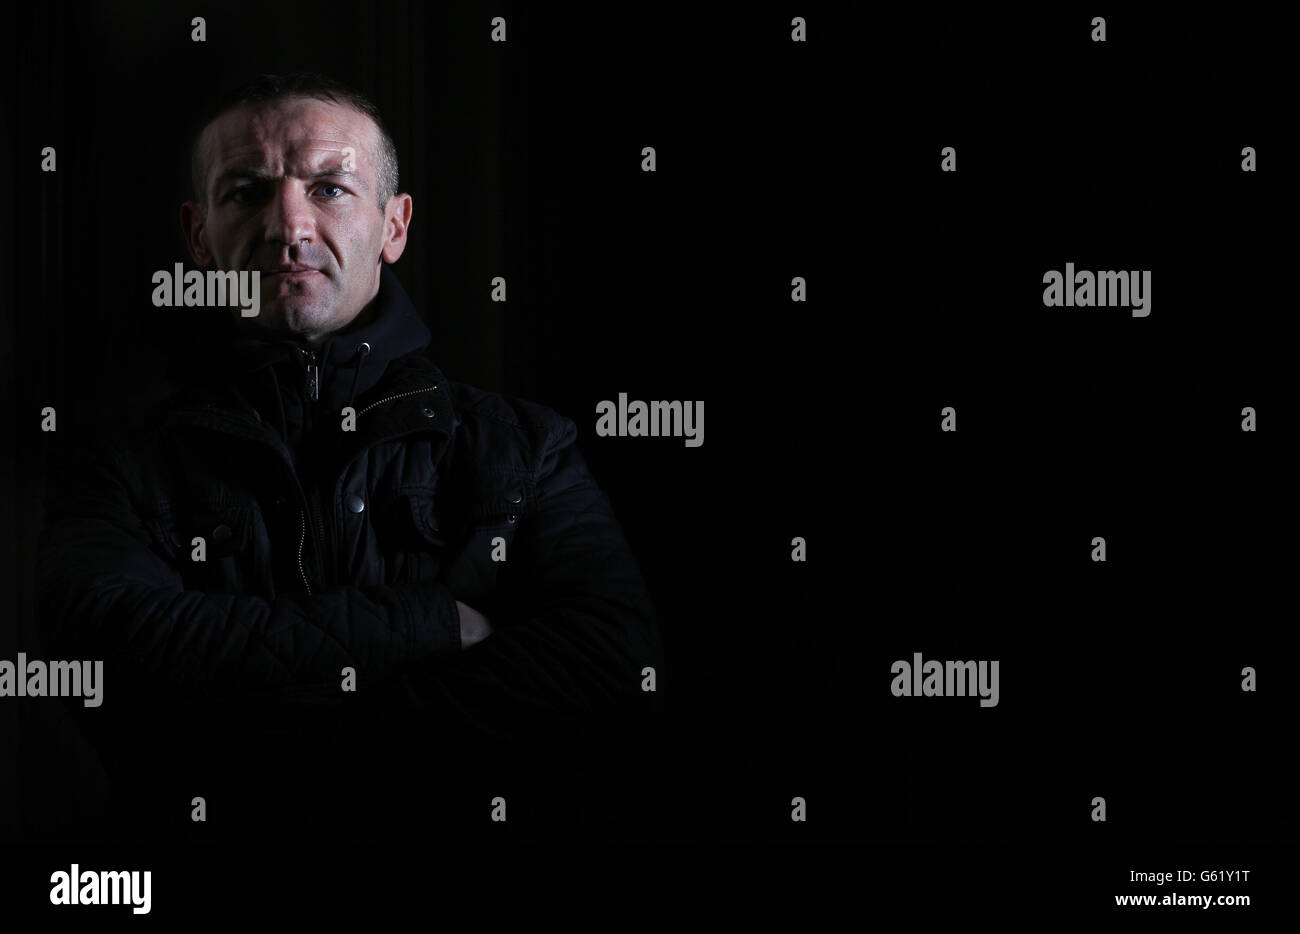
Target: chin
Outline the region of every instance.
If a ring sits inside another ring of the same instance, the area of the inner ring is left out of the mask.
[[[286,309],[277,313],[276,318],[281,328],[296,333],[305,333],[319,331],[322,327],[327,327],[331,317],[329,312],[316,309]]]

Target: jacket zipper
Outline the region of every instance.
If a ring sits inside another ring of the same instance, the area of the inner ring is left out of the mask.
[[[313,594],[303,563],[303,557],[306,534],[306,510],[300,510],[300,525],[301,529],[300,540],[297,557],[298,561],[298,567],[308,596],[312,596]]]
[[[319,391],[319,371],[314,351],[304,350],[303,354],[306,362],[306,393],[314,401],[318,401]],[[297,558],[299,571],[308,596],[313,594],[304,564],[304,556],[307,527],[307,509],[300,509],[300,539]],[[313,487],[309,500],[315,522],[315,528],[319,533],[321,545],[318,550],[321,555],[322,575],[324,562],[323,553],[324,525],[320,510],[318,493]],[[357,412],[358,416],[386,403],[409,396],[437,390],[437,383],[431,386],[388,396],[370,404]]]
[[[313,402],[319,401],[319,369],[315,352],[311,350],[301,350],[306,364],[306,393]]]
[[[319,368],[315,352],[309,349],[300,349],[305,365],[305,395],[313,402],[319,401],[319,391],[320,385]],[[313,523],[313,536],[315,540],[319,573],[324,577],[323,539],[324,535],[317,494],[313,486],[310,493],[305,497],[312,512]],[[307,507],[300,510],[301,533],[298,554],[298,566],[306,591],[310,597],[312,592],[304,563],[304,556],[307,528]]]
[[[310,493],[305,494],[306,506],[300,508],[300,539],[297,556],[298,567],[308,596],[313,594],[305,568],[305,544],[307,536],[308,511],[310,510],[313,523],[313,538],[318,559],[318,569],[322,581],[326,579],[324,555],[325,549],[323,544],[325,536],[323,514],[319,501],[319,495],[313,486]]]
[[[420,389],[405,392],[387,397],[374,402],[357,412],[358,417],[359,416],[385,403],[409,396],[437,390],[437,384],[434,385]]]
[[[314,484],[310,487],[309,500],[315,521],[315,527],[319,537],[316,539],[319,571],[321,581],[325,582],[330,576],[326,571],[325,563],[326,545],[326,532],[319,492]]]

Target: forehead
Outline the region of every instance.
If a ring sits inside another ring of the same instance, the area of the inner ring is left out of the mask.
[[[371,118],[349,106],[307,98],[291,98],[268,104],[245,104],[223,114],[205,129],[202,141],[211,168],[223,168],[238,164],[288,170],[316,165],[331,158],[338,159],[349,146],[354,150],[358,172],[367,173],[372,169],[370,155],[376,128]]]

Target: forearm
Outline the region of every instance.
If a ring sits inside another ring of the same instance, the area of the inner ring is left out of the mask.
[[[649,609],[591,599],[552,614],[497,629],[477,646],[457,656],[431,657],[400,669],[382,679],[374,696],[387,714],[412,718],[440,733],[448,731],[490,742],[513,744],[542,744],[608,726],[614,730],[651,716],[655,695],[643,689],[647,668],[659,669],[662,658]]]
[[[385,681],[382,702],[392,711],[438,727],[509,743],[539,743],[608,725],[616,729],[654,714],[656,692],[650,689],[663,661],[655,614],[642,576],[605,495],[595,484],[576,450],[569,446],[550,476],[561,478],[539,496],[539,510],[524,520],[501,572],[492,617],[492,635],[458,656],[433,657],[403,668]]]
[[[104,659],[108,672],[141,692],[182,696],[340,684],[346,667],[368,675],[390,670],[417,658],[460,649],[459,615],[451,592],[437,583],[403,585],[365,590],[349,587],[318,595],[283,594],[272,601],[253,596],[201,593],[162,583],[111,575],[88,580],[49,579],[41,586],[41,611],[49,642],[72,656]],[[76,563],[74,555],[50,555],[52,566],[66,568]]]

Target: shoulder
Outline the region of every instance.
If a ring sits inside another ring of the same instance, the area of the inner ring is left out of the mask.
[[[516,450],[530,462],[536,462],[557,449],[572,444],[577,438],[576,426],[573,420],[548,406],[512,395],[490,391],[452,380],[446,380],[447,388],[459,422],[458,432],[463,432],[466,442],[507,446]]]

